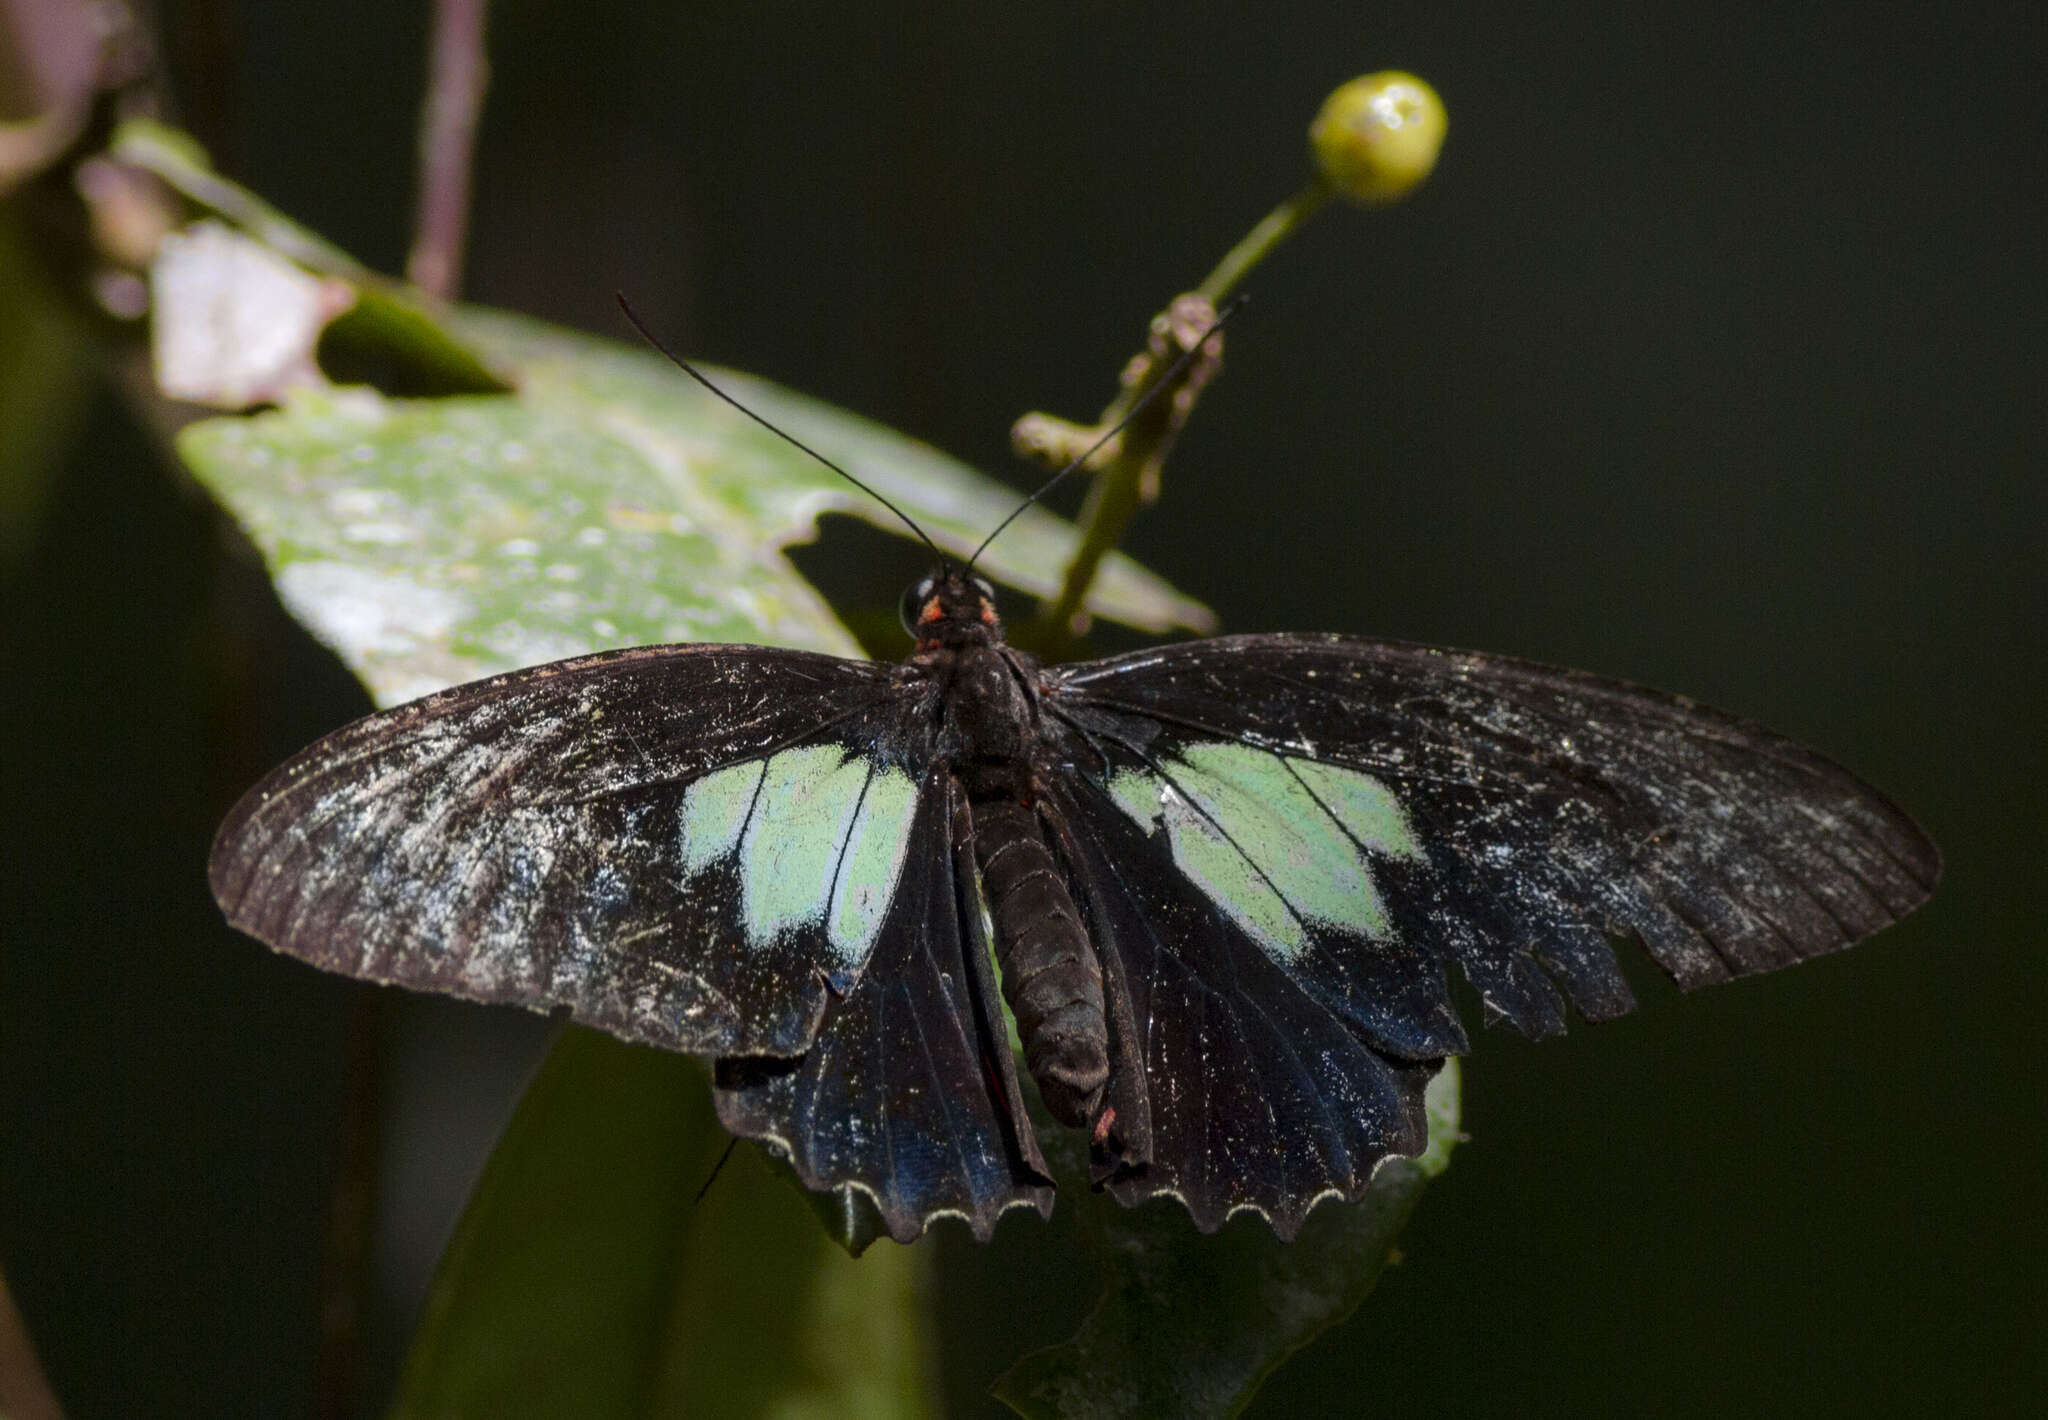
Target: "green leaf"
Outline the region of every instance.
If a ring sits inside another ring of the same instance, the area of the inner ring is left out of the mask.
[[[783,545],[812,538],[819,514],[832,511],[862,518],[887,532],[909,536],[893,515],[810,459],[687,381],[656,353],[502,314],[468,307],[457,315],[456,328],[505,367],[519,371],[522,388],[530,397],[619,403],[623,420],[658,441],[681,429],[700,444],[704,482],[773,529]],[[949,555],[967,557],[1020,502],[1020,493],[930,446],[866,418],[737,371],[705,367],[728,393],[830,457],[905,509]],[[1148,632],[1212,631],[1214,614],[1120,553],[1108,557],[1087,604],[1093,614]],[[1080,539],[1074,526],[1034,505],[1012,522],[976,565],[994,579],[1039,597],[1052,595]]]
[[[658,354],[479,309],[439,314],[213,171],[186,135],[138,120],[119,129],[112,151],[163,179],[205,217],[163,244],[153,265],[158,368],[168,392],[229,407],[275,401],[273,412],[193,423],[179,435],[181,455],[256,541],[288,608],[387,704],[486,674],[612,646],[675,641],[754,641],[856,655],[856,642],[783,553],[816,536],[819,516],[838,511],[906,532],[876,501],[690,382]],[[963,557],[1016,506],[1018,494],[919,442],[846,412],[732,371],[712,372],[729,392],[850,469],[919,521],[941,548]],[[1105,565],[1089,609],[1142,630],[1210,629],[1211,613],[1124,558]],[[1010,527],[979,564],[995,579],[1047,596],[1079,538],[1072,527],[1033,506]],[[377,385],[328,386],[314,360],[377,380]]]
[[[198,422],[180,433],[180,453],[257,542],[286,605],[388,704],[486,674],[606,647],[672,641],[754,641],[858,655],[853,640],[783,552],[814,535],[822,512],[845,511],[901,532],[887,510],[685,380],[658,356],[502,314],[467,311],[456,329],[518,383],[517,395],[392,399],[366,387],[289,390],[275,412]],[[947,550],[963,554],[1015,504],[1015,494],[927,447],[855,416],[741,374],[717,371],[713,378],[895,499]],[[1091,605],[1100,615],[1151,630],[1207,625],[1207,611],[1124,559],[1106,570]],[[1046,592],[1075,537],[1072,527],[1036,510],[1015,523],[981,564],[994,578]]]
[[[1238,1414],[1262,1382],[1288,1355],[1357,1309],[1395,1253],[1395,1243],[1430,1179],[1443,1171],[1458,1135],[1459,1077],[1457,1060],[1450,1060],[1429,1088],[1430,1143],[1422,1157],[1383,1163],[1364,1198],[1352,1205],[1325,1202],[1310,1213],[1293,1243],[1280,1243],[1263,1219],[1239,1215],[1213,1236],[1198,1235],[1180,1205],[1161,1198],[1135,1210],[1122,1210],[1100,1195],[1084,1196],[1082,1221],[1105,1265],[1106,1288],[1094,1311],[1071,1341],[1024,1357],[996,1383],[995,1394],[1024,1416],[1093,1420],[1097,1417],[1217,1417]]]
[[[473,1416],[638,1420],[726,1413],[768,1416],[917,1416],[926,1410],[921,1349],[924,1252],[887,1247],[856,1263],[824,1237],[800,1193],[743,1145],[699,1202],[694,1200],[726,1148],[699,1062],[567,1027],[509,1124],[443,1256],[394,1405],[396,1420]]]
[[[505,393],[510,387],[479,355],[446,329],[444,321],[410,286],[368,270],[345,253],[213,170],[203,149],[186,133],[148,119],[129,119],[119,126],[109,151],[121,161],[154,174],[199,212],[219,221],[193,223],[178,237],[225,224],[239,236],[245,262],[265,258],[327,282],[345,290],[353,299],[329,328],[332,357],[385,372],[400,370],[407,393]],[[235,311],[238,295],[243,302],[237,319],[221,321],[221,309],[202,316],[210,324],[265,326],[279,317],[261,293],[228,288],[213,294],[218,307]],[[213,330],[190,331],[191,343],[202,345]],[[310,338],[297,353],[309,364],[314,352]],[[165,251],[159,250],[152,279],[160,278]],[[160,299],[152,316],[160,327],[166,315]],[[165,332],[153,332],[161,353]],[[227,407],[240,407],[241,400],[220,400]]]

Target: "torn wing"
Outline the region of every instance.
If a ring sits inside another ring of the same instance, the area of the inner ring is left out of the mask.
[[[1455,962],[1481,994],[1489,1013],[1536,1037],[1563,1029],[1566,1004],[1597,1020],[1633,1006],[1609,939],[1632,936],[1686,989],[1846,947],[1900,918],[1930,895],[1941,868],[1935,845],[1899,808],[1830,760],[1756,725],[1662,692],[1517,660],[1344,636],[1264,635],[1199,641],[1051,670],[1042,679],[1048,708],[1086,744],[1076,764],[1172,854],[1178,867],[1274,960],[1382,1048],[1413,1059],[1459,1047],[1441,976]]]

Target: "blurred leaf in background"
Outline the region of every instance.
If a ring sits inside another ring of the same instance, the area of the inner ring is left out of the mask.
[[[689,384],[661,358],[505,315],[467,312],[457,327],[517,382],[518,394],[393,401],[368,388],[295,391],[277,412],[200,422],[181,435],[180,451],[263,549],[285,604],[389,705],[453,683],[597,649],[678,641],[749,641],[852,655],[859,647],[782,551],[813,536],[822,512],[847,512],[900,532],[892,515],[807,457]],[[1014,496],[975,472],[882,427],[733,372],[712,372],[732,393],[869,480],[960,556],[1014,505]],[[1124,559],[1105,575],[1092,605],[1097,614],[1155,631],[1207,624],[1207,611]],[[1024,522],[980,564],[995,578],[1043,592],[1073,531],[1043,513]]]
[[[60,456],[73,437],[91,385],[91,366],[75,328],[58,310],[39,274],[28,269],[29,257],[14,223],[0,212],[0,579],[14,573],[35,537]]]
[[[929,1412],[929,1327],[920,1254],[889,1246],[853,1260],[831,1242],[797,1192],[746,1147],[712,1180],[730,1141],[714,1116],[701,1063],[570,1026],[521,1102],[449,1243],[392,1410],[393,1420],[468,1415],[636,1420],[703,1415],[912,1417]]]

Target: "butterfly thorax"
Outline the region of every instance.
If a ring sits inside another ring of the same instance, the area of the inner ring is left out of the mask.
[[[1110,1071],[1100,961],[1084,929],[1040,810],[1035,778],[1040,739],[1035,659],[1007,646],[987,582],[950,569],[929,575],[905,594],[904,621],[919,643],[910,661],[934,679],[940,715],[938,753],[964,792],[973,834],[973,853],[994,932],[995,954],[1029,1069],[1053,1117],[1070,1126],[1091,1128],[1098,1123]]]
[[[1032,751],[1037,742],[1036,659],[1007,646],[991,589],[984,580],[947,568],[927,576],[909,590],[904,599],[904,622],[918,642],[909,664],[931,681],[938,715],[937,751],[969,793],[969,798],[1009,797],[1031,802]]]

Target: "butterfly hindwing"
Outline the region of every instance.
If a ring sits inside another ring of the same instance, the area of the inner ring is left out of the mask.
[[[1182,1198],[1200,1229],[1211,1230],[1240,1208],[1264,1213],[1283,1237],[1291,1236],[1314,1201],[1329,1194],[1357,1197],[1381,1158],[1420,1151],[1426,1136],[1422,1094],[1445,1049],[1422,1061],[1405,1060],[1373,1045],[1359,1025],[1303,975],[1288,970],[1241,920],[1178,864],[1168,829],[1146,830],[1095,784],[1079,778],[1062,786],[1051,805],[1080,906],[1108,976],[1129,993],[1131,1036],[1122,1040],[1112,1013],[1114,1071],[1142,1076],[1149,1115],[1144,1143],[1104,1180],[1121,1202],[1134,1203],[1163,1192]]]
[[[578,1019],[635,1040],[708,1054],[801,1052],[830,1000],[865,973],[905,862],[929,747],[907,733],[884,666],[755,647],[679,646],[601,654],[478,682],[357,722],[285,764],[242,800],[218,833],[210,867],[216,894],[236,926],[312,963],[374,980],[541,1009],[568,1007]]]
[[[717,1072],[719,1114],[733,1132],[766,1140],[785,1156],[807,1188],[840,1194],[851,1215],[871,1204],[883,1228],[900,1242],[916,1238],[934,1215],[959,1216],[984,1240],[1003,1211],[1022,1205],[1050,1214],[1054,1189],[1024,1111],[1015,1063],[1008,1049],[990,961],[965,928],[972,906],[955,852],[960,816],[957,786],[943,770],[934,770],[922,788],[903,873],[868,968],[842,999],[836,997],[809,1048],[799,1059],[722,1059]]]
[[[1370,1039],[1372,1002],[1349,979],[1365,959],[1456,962],[1494,1013],[1534,1036],[1562,1030],[1566,1003],[1593,1019],[1619,1014],[1632,1004],[1607,937],[1631,934],[1685,987],[1773,967],[1843,947],[1894,921],[1927,897],[1940,870],[1933,844],[1889,801],[1822,756],[1753,725],[1663,693],[1515,660],[1338,636],[1270,635],[1199,641],[1045,672],[1047,703],[1094,748],[1081,758],[1126,812],[1140,817],[1149,803],[1181,869],[1298,980],[1347,1006]],[[1379,1029],[1395,1031],[1436,1011],[1424,970],[1409,975],[1410,1004]],[[1331,875],[1318,868],[1336,825],[1357,852]]]

